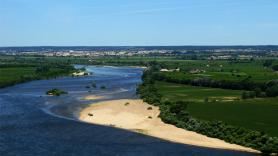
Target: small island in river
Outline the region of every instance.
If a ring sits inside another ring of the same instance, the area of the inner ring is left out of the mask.
[[[65,94],[68,94],[68,92],[58,89],[54,88],[56,89],[52,89],[46,92],[47,95],[58,96]]]

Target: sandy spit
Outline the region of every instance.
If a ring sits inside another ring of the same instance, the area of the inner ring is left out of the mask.
[[[93,100],[102,99],[103,97],[104,96],[93,95],[89,95],[84,97],[81,99],[86,100]]]
[[[172,125],[163,123],[158,116],[160,112],[158,107],[152,106],[146,103],[141,100],[127,99],[123,99],[119,100],[114,100],[101,102],[93,104],[86,108],[81,111],[80,114],[79,119],[86,122],[96,124],[116,127],[136,132],[174,142],[192,145],[213,148],[233,150],[250,152],[259,153],[259,151],[249,148],[234,144],[231,144],[219,139],[207,137],[207,136],[199,134],[195,132],[189,131],[176,127]]]

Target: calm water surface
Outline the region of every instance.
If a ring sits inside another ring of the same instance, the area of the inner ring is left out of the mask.
[[[218,155],[231,156],[237,155],[240,156],[250,156],[254,154],[224,150],[212,149],[174,143],[120,129],[84,123],[77,120],[78,112],[89,104],[95,102],[105,100],[125,98],[137,98],[136,93],[136,86],[141,82],[142,68],[118,67],[103,67],[87,66],[87,70],[95,73],[91,76],[77,78],[67,77],[50,80],[46,80],[34,81],[6,88],[0,90],[0,156],[15,155],[25,156],[29,155],[40,156],[63,155],[91,155],[119,155],[142,156],[155,155],[164,156],[162,155],[210,156]],[[68,95],[57,97],[46,96],[45,91],[56,88],[68,91]],[[87,101],[82,100],[83,97],[89,94],[106,96],[104,99]],[[97,85],[97,88],[86,88],[86,86],[90,86],[94,81]],[[108,88],[103,90],[99,89],[102,84]]]

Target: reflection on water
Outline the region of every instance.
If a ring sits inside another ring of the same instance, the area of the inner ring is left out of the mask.
[[[174,143],[143,135],[115,128],[100,126],[79,122],[76,118],[80,109],[84,108],[90,103],[104,100],[126,98],[137,98],[136,93],[136,86],[141,82],[140,78],[143,70],[140,68],[118,67],[102,67],[86,66],[88,71],[93,72],[93,76],[81,77],[67,77],[50,80],[46,80],[34,81],[6,88],[0,90],[0,155],[47,155],[126,155],[199,155],[254,155],[247,153],[239,152],[204,148]],[[53,88],[57,88],[68,91],[68,95],[57,97],[44,96],[46,91]],[[85,101],[81,98],[91,94],[105,96],[104,99]],[[92,83],[97,83],[97,88],[89,87]],[[102,85],[106,86],[106,89],[99,89]]]

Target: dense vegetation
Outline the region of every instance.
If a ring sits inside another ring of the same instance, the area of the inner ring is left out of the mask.
[[[212,137],[218,138],[226,141],[232,143],[234,143],[245,146],[260,150],[264,153],[278,153],[278,138],[274,137],[271,137],[265,133],[240,127],[230,125],[225,123],[221,121],[208,121],[197,119],[191,116],[188,112],[188,108],[189,102],[181,101],[162,101],[162,96],[158,92],[157,88],[155,87],[155,83],[156,73],[159,69],[154,62],[149,69],[145,71],[142,77],[144,82],[138,87],[138,92],[143,100],[149,103],[160,107],[161,112],[160,116],[163,121],[167,123],[175,125],[178,127],[193,131]]]
[[[69,75],[69,73],[73,72],[74,70],[73,66],[72,66],[68,64],[63,64],[43,63],[45,64],[33,63],[28,64],[26,63],[20,63],[16,62],[18,63],[8,63],[0,65],[0,88],[1,88],[28,81],[42,79],[54,78],[58,76]]]

